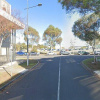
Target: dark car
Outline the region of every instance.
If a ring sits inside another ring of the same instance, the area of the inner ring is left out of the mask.
[[[16,53],[17,55],[21,56],[25,55],[25,53],[21,51],[20,51]]]
[[[84,51],[78,51],[78,55],[89,55],[91,53]]]
[[[83,55],[85,52],[86,51],[78,51],[78,55]]]
[[[83,55],[89,55],[91,53],[87,52],[84,52]]]

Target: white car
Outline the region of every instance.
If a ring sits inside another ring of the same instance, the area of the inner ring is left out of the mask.
[[[62,51],[61,50],[60,55],[69,55],[70,53],[66,51]]]
[[[51,51],[46,54],[48,55],[55,55],[57,54]]]
[[[96,56],[97,55],[100,55],[100,51],[95,51]]]
[[[31,52],[30,54],[31,56],[34,55],[39,55],[39,53],[35,52]]]

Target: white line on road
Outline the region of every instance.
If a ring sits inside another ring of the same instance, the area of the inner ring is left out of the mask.
[[[61,63],[61,58],[60,56],[59,65],[59,70],[58,83],[58,89],[57,96],[57,100],[60,100],[60,75]]]

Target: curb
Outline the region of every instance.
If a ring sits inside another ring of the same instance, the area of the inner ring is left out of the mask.
[[[9,85],[15,81],[27,72],[31,70],[39,64],[41,62],[37,61],[39,62],[31,68],[25,71],[23,71],[20,73],[19,74],[21,75],[19,75],[6,84],[0,88],[0,91],[2,91]]]

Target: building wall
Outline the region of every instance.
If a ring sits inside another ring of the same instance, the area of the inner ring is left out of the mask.
[[[11,61],[12,58],[12,61],[16,60],[16,30],[14,30],[13,29],[12,34],[10,33],[8,34],[11,34],[11,35],[4,40],[3,39],[2,45],[0,49],[1,52],[0,53],[1,56],[6,56],[7,60],[7,61]],[[11,44],[13,48],[11,50]],[[0,36],[0,38],[1,38],[1,37]]]
[[[11,15],[11,6],[8,2],[4,0],[0,0],[0,9],[1,9],[5,11],[9,14]]]

